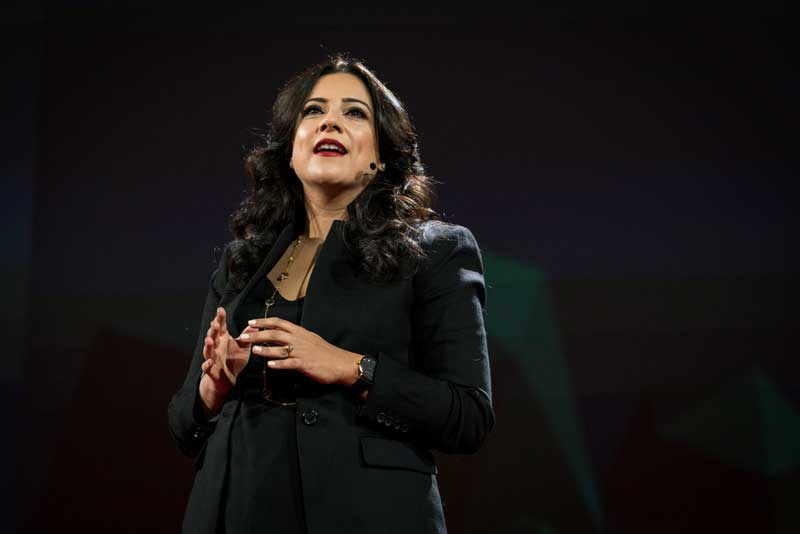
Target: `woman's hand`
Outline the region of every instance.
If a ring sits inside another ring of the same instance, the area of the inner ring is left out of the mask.
[[[230,336],[227,328],[225,308],[218,307],[216,316],[211,322],[204,341],[203,354],[205,360],[202,365],[202,371],[206,374],[201,378],[200,391],[207,408],[211,412],[216,411],[224,398],[236,383],[236,378],[246,365],[249,359],[251,345],[247,342],[239,341]],[[257,332],[257,329],[248,326],[243,333]]]
[[[248,327],[238,339],[254,344],[268,343],[274,346],[253,345],[253,354],[267,358],[271,369],[296,369],[321,384],[339,384],[349,386],[355,383],[358,378],[358,363],[363,355],[358,354],[341,349],[327,342],[319,335],[289,321],[276,317],[252,319]],[[287,346],[292,346],[291,351],[287,350]],[[251,327],[256,332],[248,331]]]

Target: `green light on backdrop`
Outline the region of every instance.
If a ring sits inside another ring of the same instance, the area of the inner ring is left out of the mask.
[[[487,309],[486,322],[488,334],[502,341],[511,350],[526,381],[536,396],[561,449],[597,532],[603,531],[605,522],[599,495],[588,452],[576,409],[573,390],[566,365],[562,355],[548,297],[545,278],[539,270],[519,261],[482,251],[487,285]]]
[[[673,421],[660,427],[659,433],[664,437],[767,476],[775,478],[789,473],[800,466],[800,414],[774,383],[758,368],[751,373],[731,381]]]

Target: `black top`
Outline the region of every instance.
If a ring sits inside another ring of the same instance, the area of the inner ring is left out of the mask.
[[[299,472],[295,425],[297,416],[294,405],[284,406],[267,401],[262,397],[264,358],[251,353],[250,360],[237,379],[236,394],[242,396],[241,408],[231,427],[228,478],[225,483],[223,513],[220,523],[227,534],[254,533],[266,534],[275,533],[306,534],[301,482]],[[291,402],[306,377],[294,370],[275,370],[267,367],[268,385],[274,399]],[[274,285],[264,276],[244,302],[246,313],[241,315],[245,320],[264,317],[264,300],[274,292]],[[303,298],[290,302],[277,292],[274,305],[269,310],[269,317],[278,316],[299,325],[302,314]],[[237,325],[242,330],[248,325]]]

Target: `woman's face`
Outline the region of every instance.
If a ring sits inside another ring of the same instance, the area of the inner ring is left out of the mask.
[[[310,184],[362,189],[366,185],[363,174],[375,172],[370,169],[370,162],[379,163],[376,132],[374,122],[373,103],[366,87],[360,79],[350,73],[333,73],[320,78],[303,106],[296,129],[292,152],[292,163],[294,171],[305,186]]]

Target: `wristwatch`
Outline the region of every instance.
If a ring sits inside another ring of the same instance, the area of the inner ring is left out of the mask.
[[[358,362],[359,376],[353,387],[355,391],[360,392],[370,387],[374,382],[374,374],[377,363],[377,355],[367,354]]]

